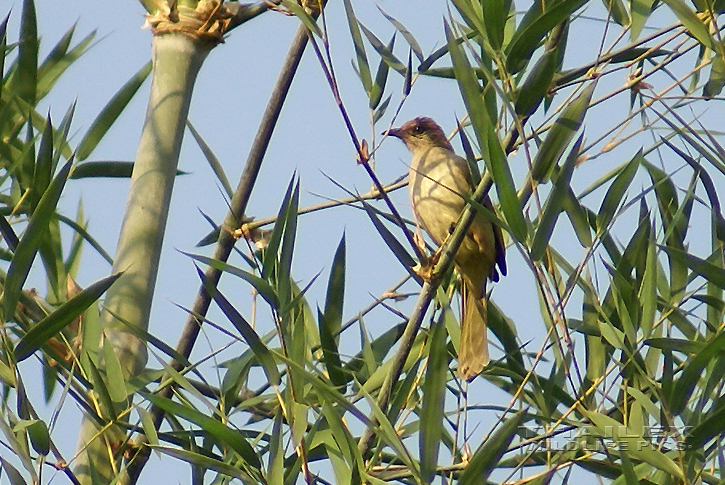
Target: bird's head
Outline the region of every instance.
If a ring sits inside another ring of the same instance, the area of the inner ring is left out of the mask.
[[[452,151],[452,147],[445,134],[438,124],[430,118],[426,117],[417,117],[403,124],[400,128],[390,129],[387,134],[401,139],[406,145],[411,152],[421,149],[425,149],[433,147],[440,147],[448,149]]]

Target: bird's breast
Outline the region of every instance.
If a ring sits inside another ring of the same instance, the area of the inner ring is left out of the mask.
[[[450,151],[440,148],[433,148],[425,151],[418,156],[414,156],[409,175],[409,194],[415,215],[419,223],[429,234],[437,244],[441,244],[448,234],[450,229],[456,222],[465,205],[465,200],[460,196],[470,191],[467,162]]]

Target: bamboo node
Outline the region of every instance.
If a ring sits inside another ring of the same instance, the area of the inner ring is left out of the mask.
[[[172,33],[179,33],[190,37],[196,41],[215,45],[224,42],[224,36],[229,27],[233,14],[227,6],[220,0],[200,0],[195,8],[184,6],[167,6],[154,14],[147,14],[144,27],[149,27],[154,35],[160,35]]]

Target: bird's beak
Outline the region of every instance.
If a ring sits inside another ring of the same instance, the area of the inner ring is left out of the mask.
[[[402,131],[398,128],[393,128],[381,133],[384,137],[386,135],[396,137],[400,139],[402,139]]]

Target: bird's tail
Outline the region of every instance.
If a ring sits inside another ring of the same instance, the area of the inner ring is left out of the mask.
[[[489,362],[486,316],[486,292],[472,291],[468,284],[462,281],[462,292],[463,310],[460,341],[458,357],[458,373],[461,378],[468,380],[475,378]]]

